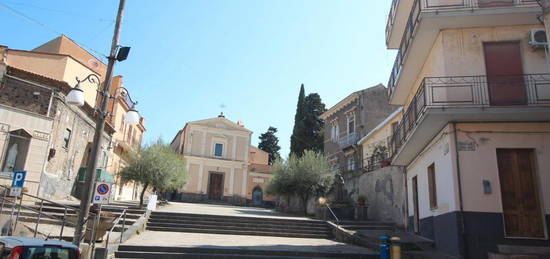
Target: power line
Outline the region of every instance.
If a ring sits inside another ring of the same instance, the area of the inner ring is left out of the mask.
[[[61,13],[70,16],[80,18],[84,18],[94,20],[101,22],[113,23],[116,21],[113,19],[107,19],[99,17],[95,17],[80,13],[76,13],[64,10],[58,9],[54,9],[35,5],[27,3],[21,3],[4,1],[4,3],[8,3],[11,5],[15,5],[31,7],[37,9],[45,11]]]
[[[0,6],[7,10],[8,10],[8,12],[17,17],[28,22],[30,22],[40,26],[51,32],[60,36],[65,35],[65,34],[55,29],[48,25],[30,17],[19,11],[5,4],[0,2]],[[76,42],[80,45],[86,48],[95,53],[101,57],[107,57],[107,55],[86,46],[86,45]]]

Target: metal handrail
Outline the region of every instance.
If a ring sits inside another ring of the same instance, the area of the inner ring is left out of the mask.
[[[13,215],[13,210],[17,207],[18,209],[16,218],[12,228],[13,231],[17,226],[19,220],[21,209],[22,209],[37,213],[37,220],[35,226],[34,237],[36,237],[38,226],[42,217],[61,222],[61,228],[59,237],[59,240],[62,240],[64,230],[66,225],[73,227],[77,224],[67,221],[67,213],[69,208],[75,212],[79,212],[79,210],[73,207],[65,205],[45,199],[32,195],[24,193],[23,192],[19,198],[19,205],[16,197],[13,201],[6,198],[8,193],[10,189],[4,186],[0,186],[0,187],[4,189],[4,195],[0,196],[1,200],[0,214],[1,214],[5,203],[11,204],[12,208],[12,217]],[[51,215],[45,214],[42,210],[45,202],[51,204],[55,204],[62,207],[64,209],[64,213],[63,218]],[[27,205],[23,205],[22,201],[23,201],[25,196],[31,197],[40,200],[40,209],[36,209]],[[88,218],[96,218],[96,214],[90,212]],[[83,224],[85,224],[86,231],[90,229],[87,226],[87,221]]]
[[[340,220],[339,219],[330,207],[328,203],[325,204],[327,208],[328,208],[332,215],[336,220],[336,224],[338,225]]]
[[[77,211],[77,212],[81,210],[79,208],[66,205],[49,200],[36,196],[30,194],[24,193],[22,193],[22,195],[37,199],[42,200],[40,201],[45,201],[49,203],[54,204],[61,207],[71,209]],[[3,188],[7,190],[5,191],[9,191],[11,189],[5,186],[1,185],[0,184],[0,188]]]
[[[109,241],[111,233],[113,232],[116,226],[117,226],[121,219],[123,220],[122,228],[120,232],[120,236],[119,243],[122,243],[123,235],[125,231],[125,227],[127,211],[129,209],[124,209],[123,211],[117,219],[115,220],[113,225],[109,231],[107,235],[106,241],[105,244],[105,249],[104,258],[107,259]]]

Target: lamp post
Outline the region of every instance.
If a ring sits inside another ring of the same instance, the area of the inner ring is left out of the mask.
[[[110,95],[111,81],[113,74],[116,61],[121,61],[126,59],[129,51],[128,47],[119,48],[118,44],[125,3],[125,0],[120,0],[118,10],[111,48],[108,58],[108,64],[103,86],[103,89],[99,92],[103,96],[98,111],[98,115],[90,158],[87,164],[87,169],[84,188],[81,194],[80,206],[80,210],[74,234],[73,244],[79,246],[83,232],[87,223],[91,202],[96,174],[96,171],[101,144],[102,136],[104,130],[106,117],[108,116],[107,111],[108,100],[112,97]],[[84,105],[84,93],[80,86],[81,81],[89,81],[100,85],[99,78],[95,75],[89,75],[83,80],[79,80],[74,89],[67,95],[66,99],[69,104]],[[125,121],[137,124],[139,121],[139,115],[133,107],[127,114]]]

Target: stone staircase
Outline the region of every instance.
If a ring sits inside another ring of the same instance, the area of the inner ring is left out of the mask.
[[[325,221],[309,220],[303,220],[250,217],[227,216],[196,214],[161,212],[153,212],[150,216],[147,226],[147,230],[156,231],[188,232],[193,233],[227,234],[234,235],[265,236],[289,237],[294,238],[319,238],[328,239],[332,238],[332,234],[330,226]]]
[[[235,247],[231,248],[221,247],[172,247],[150,246],[136,246],[120,245],[117,252],[115,252],[115,258],[139,258],[162,259],[250,259],[254,258],[271,259],[302,259],[306,258],[313,259],[339,258],[354,259],[374,259],[380,257],[376,253],[364,254],[366,253],[329,252],[307,251],[286,250],[255,247],[249,247],[243,248]]]

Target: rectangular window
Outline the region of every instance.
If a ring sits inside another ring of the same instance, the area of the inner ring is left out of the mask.
[[[436,186],[435,171],[435,164],[432,163],[427,169],[428,177],[429,196],[430,206],[431,209],[436,209],[437,207],[437,194],[436,190],[437,190]]]
[[[217,143],[215,145],[215,150],[214,155],[217,157],[222,157],[223,153],[223,144]]]
[[[355,162],[353,158],[348,158],[348,170],[352,171],[353,170],[355,169]]]
[[[353,115],[349,115],[348,118],[348,135],[350,135],[354,133],[355,131],[355,116]]]
[[[63,142],[63,146],[64,148],[68,148],[69,146],[71,135],[71,131],[70,129],[66,129],[64,133]]]

